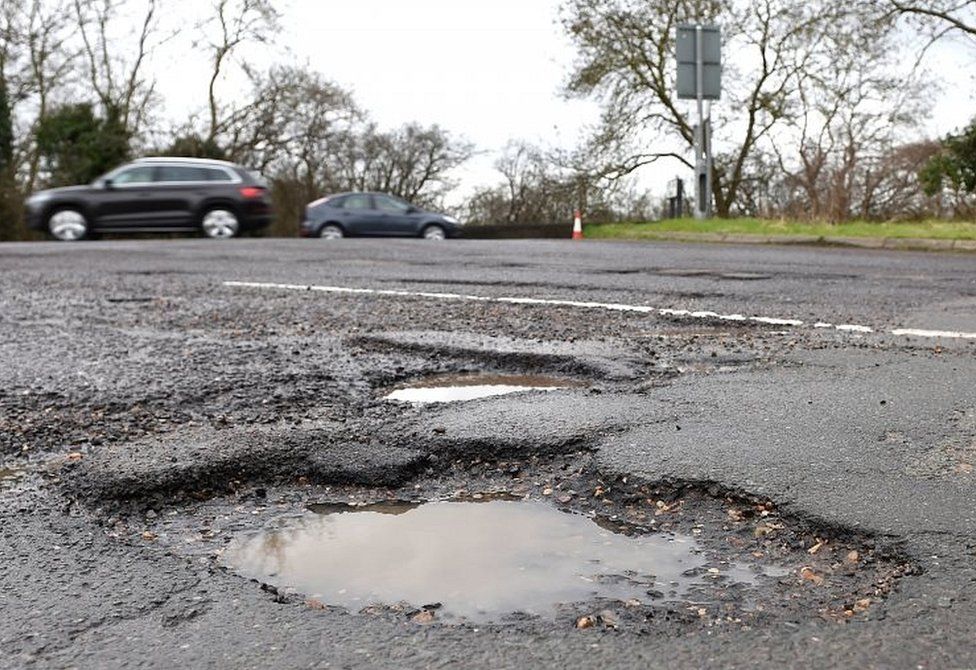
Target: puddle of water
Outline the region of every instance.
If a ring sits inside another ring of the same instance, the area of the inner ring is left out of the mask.
[[[632,537],[613,532],[580,515],[563,512],[543,502],[492,500],[485,502],[448,502],[370,506],[319,506],[288,529],[271,530],[234,541],[223,555],[226,564],[244,576],[301,592],[324,602],[357,611],[369,605],[392,605],[403,601],[415,607],[433,603],[443,604],[438,617],[464,619],[475,622],[497,621],[516,611],[543,616],[556,614],[557,605],[601,599],[652,601],[648,591],[664,590],[680,599],[700,578],[705,560],[692,537],[655,535]]]
[[[550,391],[568,388],[577,388],[585,386],[578,381],[549,376],[485,375],[459,375],[441,376],[418,382],[395,390],[383,399],[389,400],[416,403],[439,403],[461,401],[528,391]]]

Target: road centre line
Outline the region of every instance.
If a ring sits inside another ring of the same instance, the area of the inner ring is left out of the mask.
[[[902,336],[910,336],[934,338],[959,339],[976,339],[976,333],[971,332],[949,331],[926,330],[918,329],[894,329],[891,334]]]
[[[359,288],[334,286],[294,284],[263,282],[225,281],[223,286],[235,288],[249,288],[342,294],[421,298],[442,300],[567,307],[693,318],[745,322],[794,327],[802,327],[808,325],[801,320],[782,318],[747,316],[740,314],[722,314],[711,311],[693,311],[677,309],[657,308],[643,305],[550,299],[482,296],[466,294]],[[952,339],[976,339],[976,333],[967,332],[913,329],[893,329],[890,335]],[[817,329],[832,329],[842,332],[867,334],[876,332],[872,327],[855,324],[833,324],[825,322],[817,322],[811,326]]]

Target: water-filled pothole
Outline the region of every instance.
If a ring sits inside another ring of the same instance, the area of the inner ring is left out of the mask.
[[[569,388],[579,388],[586,385],[578,381],[559,377],[536,375],[503,375],[464,374],[432,377],[397,389],[385,396],[386,400],[416,403],[439,403],[461,401],[528,391],[551,391]]]
[[[312,506],[313,512],[286,528],[267,531],[233,542],[223,560],[240,574],[272,584],[281,589],[298,591],[327,604],[359,611],[370,606],[408,603],[416,608],[433,602],[441,605],[439,617],[477,622],[498,621],[514,613],[553,617],[567,604],[607,600],[649,603],[655,599],[680,601],[706,579],[731,582],[751,576],[741,567],[729,563],[726,573],[706,568],[707,561],[694,537],[663,533],[629,536],[599,525],[583,515],[561,511],[544,502],[493,500],[485,502],[385,503],[360,507],[341,505]]]

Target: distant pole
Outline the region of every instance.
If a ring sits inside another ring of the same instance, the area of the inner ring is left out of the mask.
[[[682,218],[684,215],[684,181],[681,177],[677,177],[676,180],[675,210],[675,214],[674,218]]]
[[[708,130],[704,110],[704,55],[702,29],[702,25],[696,25],[696,98],[698,121],[695,131],[696,169],[696,197],[695,218],[699,220],[707,218],[710,214],[709,183],[710,179],[707,140]]]
[[[712,132],[711,114],[712,104],[710,100],[706,102],[703,139],[704,139],[703,151],[704,155],[704,166],[703,173],[705,177],[703,186],[704,190],[703,197],[704,209],[706,218],[712,217],[713,213],[712,185],[713,175]]]

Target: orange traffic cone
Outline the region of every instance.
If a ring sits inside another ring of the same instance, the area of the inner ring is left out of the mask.
[[[574,213],[574,224],[572,238],[574,240],[580,240],[584,239],[583,231],[582,226],[582,216],[580,211],[577,209]]]

